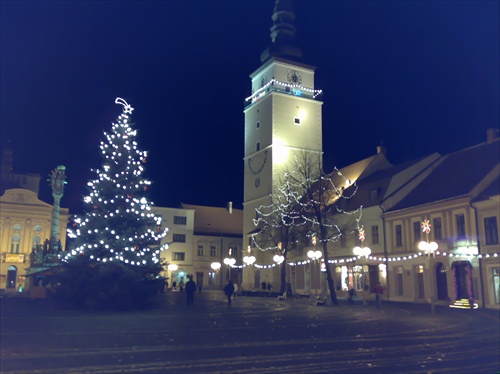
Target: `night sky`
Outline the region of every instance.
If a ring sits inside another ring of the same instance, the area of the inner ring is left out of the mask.
[[[6,147],[9,139],[14,153],[14,171],[42,174],[40,199],[52,203],[46,177],[59,163],[67,166],[68,184],[61,204],[77,214],[81,209],[86,182],[95,176],[89,169],[100,167],[99,141],[123,108],[113,101],[117,96],[125,98],[135,109],[133,115],[140,148],[150,152],[145,174],[153,183],[151,197],[156,205],[176,207],[181,202],[202,205],[224,206],[230,200],[239,208],[243,200],[244,99],[251,94],[250,74],[260,66],[260,53],[269,46],[274,1],[6,1],[0,2],[0,69],[1,73],[0,98],[1,150]],[[499,128],[499,53],[499,1],[312,1],[295,1],[297,43],[303,50],[306,63],[316,66],[316,88],[323,90],[323,133],[326,168],[341,167],[374,154],[381,141],[387,147],[389,159],[394,163],[436,152],[447,153],[485,141],[487,127]]]

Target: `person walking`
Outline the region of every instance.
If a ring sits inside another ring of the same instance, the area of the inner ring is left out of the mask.
[[[183,280],[181,279],[180,283],[179,284],[180,292],[184,292],[183,291],[185,284]]]
[[[235,283],[233,283],[234,289],[233,295],[234,299],[235,299],[237,295],[239,288],[238,290],[238,285]]]
[[[194,294],[196,291],[197,287],[195,282],[193,281],[192,276],[188,276],[188,280],[185,286],[185,289],[187,297],[187,305],[193,305],[194,301]]]
[[[383,293],[383,287],[382,287],[380,282],[378,282],[374,288],[373,291],[375,294],[376,308],[379,309],[380,309],[381,303],[381,297]]]
[[[228,301],[228,305],[231,305],[231,297],[234,292],[235,289],[232,280],[229,280],[227,285],[224,288],[225,295],[227,296]]]

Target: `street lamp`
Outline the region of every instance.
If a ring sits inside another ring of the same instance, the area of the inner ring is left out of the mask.
[[[431,225],[428,219],[425,219],[422,223],[422,230],[426,235],[426,241],[421,241],[418,245],[418,249],[422,251],[425,251],[426,254],[432,254],[433,259],[435,256],[435,252],[438,248],[438,244],[435,241],[429,242],[429,234],[431,229]]]
[[[256,260],[255,256],[252,255],[251,247],[249,246],[248,245],[247,251],[247,255],[243,257],[243,262],[248,266],[250,266],[254,264]]]
[[[281,255],[282,247],[282,243],[280,242],[279,241],[278,246],[279,249],[273,257],[273,260],[279,265],[284,261],[284,257],[285,256]]]
[[[354,255],[358,256],[358,258],[360,258],[364,257],[366,263],[367,263],[367,259],[370,255],[372,250],[368,247],[364,247],[363,245],[363,241],[365,240],[364,228],[359,228],[358,230],[358,234],[360,242],[361,242],[361,246],[356,246],[353,250]],[[362,289],[363,301],[363,305],[366,305],[365,293],[366,285],[365,268],[363,262],[362,267],[362,283],[363,291]]]
[[[211,267],[214,272],[218,275],[219,272],[221,267],[221,263],[219,262],[213,262],[212,264],[211,262]],[[222,279],[221,277],[220,286],[221,288],[222,286]],[[214,284],[216,284],[216,281],[214,277]]]
[[[435,257],[435,252],[438,248],[438,244],[433,241],[429,242],[429,234],[431,229],[431,225],[428,219],[424,219],[422,223],[422,231],[426,236],[426,240],[418,243],[418,249],[425,252],[427,255],[432,255],[433,260]],[[432,313],[435,313],[434,298],[434,286],[431,287],[432,292],[431,297],[431,309]],[[431,274],[431,284],[433,279]]]
[[[319,250],[309,250],[307,253],[308,258],[314,263],[322,257],[322,252]],[[317,241],[316,235],[313,235],[311,240],[314,247],[315,245],[316,247]],[[312,283],[312,273],[311,276],[310,283]],[[317,288],[315,288],[315,294],[317,294]]]
[[[231,280],[231,267],[235,264],[236,260],[234,258],[228,257],[223,260],[224,264],[228,266],[228,279]]]

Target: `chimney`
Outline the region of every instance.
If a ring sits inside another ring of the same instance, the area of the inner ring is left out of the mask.
[[[379,146],[377,146],[377,154],[381,153],[386,156],[387,155],[387,151],[385,146],[381,145]]]
[[[231,213],[232,215],[232,203],[231,201],[227,203],[227,207],[226,207],[230,215]]]
[[[487,143],[491,143],[492,142],[496,139],[498,138],[498,136],[499,130],[495,128],[489,128],[486,130],[487,134]]]

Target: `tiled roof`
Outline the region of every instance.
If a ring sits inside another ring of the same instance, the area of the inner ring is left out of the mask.
[[[243,210],[233,208],[231,214],[226,208],[192,205],[184,203],[180,205],[184,209],[191,209],[195,211],[194,216],[194,230],[195,234],[206,235],[231,236],[243,236]]]
[[[442,161],[427,177],[400,202],[390,209],[390,211],[398,210],[457,197],[468,195],[475,186],[499,163],[500,153],[500,138],[488,143],[484,143],[471,147],[443,156]]]

